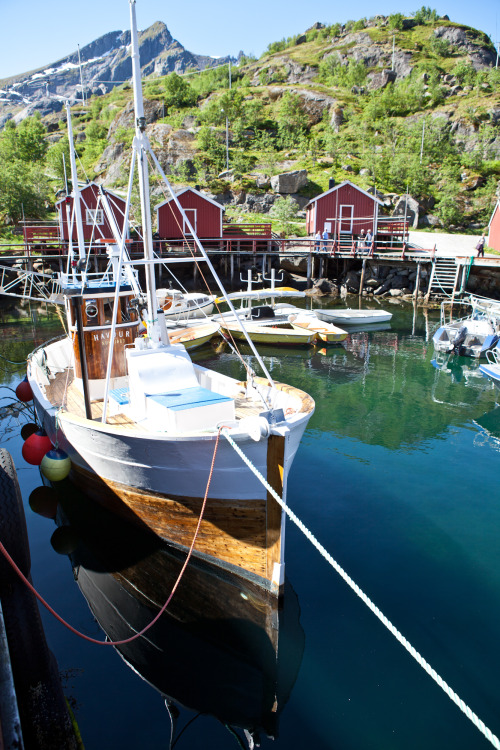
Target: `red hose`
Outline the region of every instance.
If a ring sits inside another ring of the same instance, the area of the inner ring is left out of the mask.
[[[165,611],[171,601],[176,590],[180,582],[191,557],[200,527],[206,505],[208,493],[212,477],[214,465],[222,427],[220,427],[217,436],[205,494],[197,525],[194,536],[185,561],[169,596],[167,600],[160,610],[151,622],[144,627],[141,631],[126,639],[118,641],[113,641],[107,640],[103,642],[86,635],[77,630],[62,618],[43,598],[24,575],[10,555],[0,540],[0,550],[18,576],[47,610],[63,625],[76,635],[87,641],[99,645],[104,645],[117,646],[129,643],[141,636],[151,628]]]

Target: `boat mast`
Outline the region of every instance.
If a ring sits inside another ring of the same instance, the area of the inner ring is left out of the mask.
[[[152,239],[151,215],[149,193],[149,180],[147,156],[150,148],[149,141],[145,133],[146,123],[144,113],[138,37],[135,8],[136,0],[130,0],[131,34],[131,49],[136,134],[133,143],[133,147],[137,154],[139,178],[139,187],[141,206],[143,241],[145,259],[150,262],[145,264],[148,315],[147,324],[148,335],[154,344],[160,341],[160,328],[158,322],[154,257]]]
[[[71,113],[69,101],[66,101],[66,106],[70,159],[73,202],[73,210],[76,217],[77,229],[77,236],[79,256],[80,261],[84,262],[86,258],[82,217],[80,192],[78,186],[77,170],[76,165],[74,142],[71,117]],[[68,223],[68,237],[72,229]]]

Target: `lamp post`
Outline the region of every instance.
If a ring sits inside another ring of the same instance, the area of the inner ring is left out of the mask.
[[[228,118],[226,114],[224,109],[222,107],[221,112],[226,115],[225,119],[226,127],[226,172],[229,168],[229,161],[228,140]]]

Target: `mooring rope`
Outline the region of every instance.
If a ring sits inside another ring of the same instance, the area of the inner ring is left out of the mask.
[[[153,626],[166,610],[172,599],[178,587],[190,560],[199,531],[204,513],[207,501],[209,489],[211,482],[222,427],[220,427],[217,435],[204,498],[196,528],[187,556],[167,600],[157,614],[143,629],[127,639],[116,641],[107,640],[101,641],[85,634],[77,630],[59,615],[46,601],[38,592],[22,572],[17,565],[0,540],[0,551],[21,580],[46,609],[63,625],[73,633],[78,636],[87,641],[97,645],[114,646],[120,646],[131,642],[142,636]]]
[[[278,503],[287,515],[313,545],[349,586],[420,665],[496,749],[500,750],[500,741],[483,722],[436,672],[423,657],[409,642],[362,590],[327,551],[270,485],[263,476],[247,457],[231,437],[226,428],[221,432],[237,453]]]

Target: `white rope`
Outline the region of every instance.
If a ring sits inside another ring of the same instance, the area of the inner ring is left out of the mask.
[[[337,572],[350,587],[429,675],[496,749],[500,750],[500,741],[482,721],[435,671],[421,655],[397,629],[334,559],[279,496],[230,436],[226,429],[221,432],[241,458],[253,472],[286,513],[327,561]]]

